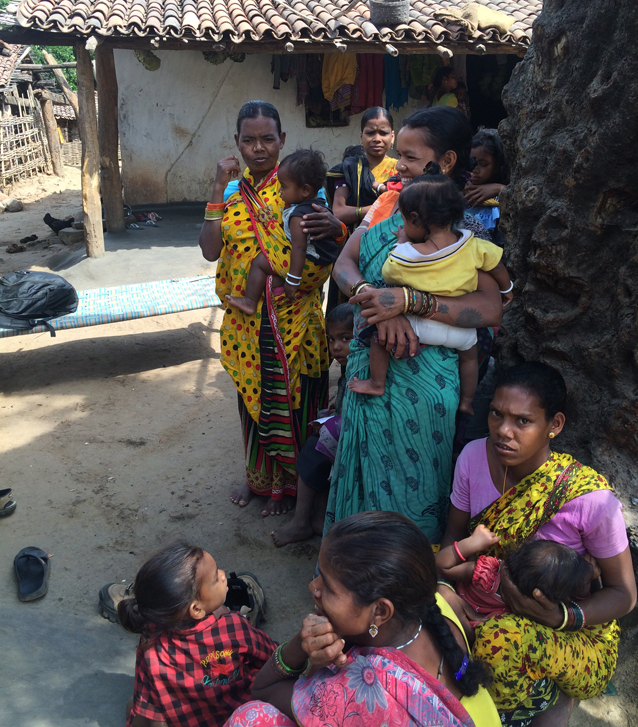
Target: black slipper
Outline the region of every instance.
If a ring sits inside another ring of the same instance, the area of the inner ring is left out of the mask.
[[[29,546],[21,550],[14,559],[14,568],[18,583],[18,598],[24,602],[39,599],[47,593],[50,570],[50,561],[47,553],[41,549],[33,546]]]
[[[265,608],[265,598],[263,590],[256,576],[248,572],[239,573],[231,572],[227,580],[228,591],[225,605],[233,612],[237,612],[248,620],[254,628],[259,628],[261,622],[264,618]]]

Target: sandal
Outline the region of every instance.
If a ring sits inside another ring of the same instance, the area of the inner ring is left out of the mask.
[[[6,517],[10,515],[15,511],[17,504],[13,499],[13,493],[11,488],[10,488],[0,490],[0,517]]]
[[[253,627],[258,628],[264,619],[266,601],[263,590],[256,576],[248,572],[238,573],[232,572],[227,580],[228,590],[225,604],[231,612],[237,612],[246,618]]]
[[[99,610],[103,618],[107,619],[113,623],[119,623],[118,606],[121,601],[126,599],[136,597],[133,590],[134,582],[129,584],[121,583],[113,583],[107,584],[100,589],[99,596]]]
[[[28,546],[20,551],[14,559],[14,568],[18,583],[18,597],[22,602],[32,601],[42,597],[47,594],[50,571],[50,560],[48,554],[42,549],[32,546]]]

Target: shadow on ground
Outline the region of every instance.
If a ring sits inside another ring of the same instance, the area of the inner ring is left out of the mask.
[[[121,727],[124,723],[124,705],[133,692],[133,672],[130,655],[138,638],[95,617],[85,618],[70,614],[47,612],[34,613],[27,603],[3,608],[3,622],[11,625],[0,625],[0,637],[2,641],[3,662],[12,666],[5,672],[0,689],[0,723],[7,727],[47,727],[59,724],[72,724],[78,726]]]

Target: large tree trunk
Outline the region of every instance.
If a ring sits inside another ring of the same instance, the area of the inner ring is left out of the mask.
[[[566,430],[558,442],[560,449],[569,452],[608,477],[625,497],[638,494],[638,245],[638,4],[633,0],[545,0],[543,11],[534,26],[532,46],[503,93],[509,117],[499,128],[513,166],[512,182],[502,196],[503,222],[509,268],[516,280],[516,299],[506,314],[501,349],[505,362],[540,359],[560,369],[568,384],[571,402]]]

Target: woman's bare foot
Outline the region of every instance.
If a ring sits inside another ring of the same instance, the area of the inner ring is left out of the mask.
[[[371,379],[361,380],[355,377],[347,384],[349,389],[358,393],[366,394],[376,396],[382,396],[385,392],[385,387],[384,383],[380,384]]]
[[[282,500],[274,500],[270,497],[261,513],[264,518],[270,515],[277,515],[284,514],[295,508],[295,498],[294,498],[285,494]]]
[[[314,534],[313,528],[310,524],[298,523],[293,519],[292,521],[272,532],[271,533],[274,543],[278,547],[282,547],[288,544],[298,542],[304,541],[312,537]]]
[[[236,488],[231,494],[230,499],[234,504],[236,504],[241,507],[245,507],[250,501],[253,498],[254,494],[250,489],[246,483]]]
[[[225,298],[229,306],[240,310],[248,315],[255,315],[257,308],[257,303],[245,297],[239,296],[234,296],[226,295]]]

